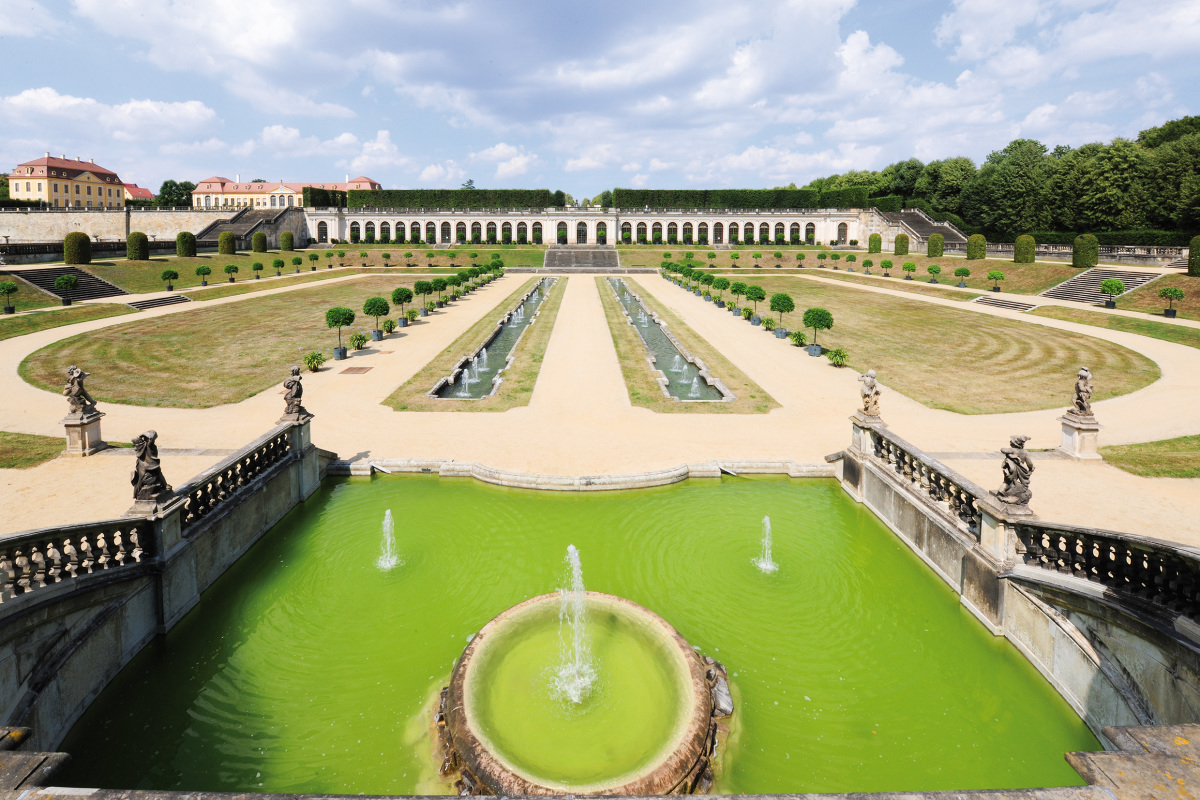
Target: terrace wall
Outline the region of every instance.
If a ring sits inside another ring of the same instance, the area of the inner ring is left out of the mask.
[[[78,231],[86,233],[95,241],[124,241],[130,231],[141,231],[153,239],[173,241],[180,231],[197,233],[213,222],[231,217],[240,209],[165,209],[142,207],[129,207],[121,209],[0,209],[0,244],[47,243],[52,242],[61,243],[67,233]]]

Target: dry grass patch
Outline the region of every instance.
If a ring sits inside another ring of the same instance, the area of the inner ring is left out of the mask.
[[[1096,311],[1053,305],[1048,305],[1037,308],[1027,313],[1117,331],[1136,334],[1196,348],[1200,348],[1200,330],[1171,323],[1139,319]]]
[[[1195,435],[1171,439],[1137,444],[1101,447],[1099,451],[1106,462],[1130,473],[1145,477],[1200,478],[1200,437]]]
[[[774,269],[776,264],[781,264],[783,269],[796,266],[796,253],[805,253],[805,263],[815,265],[817,252],[832,249],[821,245],[808,246],[740,245],[727,249],[718,250],[707,246],[678,244],[649,246],[619,245],[617,249],[622,267],[649,267],[657,269],[665,259],[697,268],[731,269],[735,267],[748,269],[754,267],[753,253],[761,253],[762,257],[756,261],[761,268]],[[781,253],[781,259],[773,257],[776,252]],[[693,254],[692,260],[686,257],[689,252]],[[709,253],[714,254],[714,258],[708,258]]]
[[[136,309],[125,305],[112,303],[77,305],[30,314],[0,317],[0,340],[81,322],[127,314],[136,313]]]
[[[519,298],[531,289],[541,278],[530,278],[469,329],[383,402],[397,411],[470,411],[500,412],[529,403],[563,297],[568,278],[559,278],[539,309],[537,321],[525,330],[515,349],[513,364],[502,373],[503,380],[495,394],[475,400],[448,398],[431,398],[427,394],[440,379],[449,375],[457,361],[480,346],[496,326],[498,318],[515,306]]]
[[[963,302],[969,302],[982,295],[975,292],[923,283],[916,280],[911,281],[897,280],[893,278],[885,279],[880,277],[852,274],[828,270],[805,270],[803,275],[818,278],[826,278],[908,292],[916,294]],[[734,278],[731,273],[726,273],[730,280],[748,280],[745,276]],[[755,282],[752,275],[749,280]]]
[[[301,362],[302,355],[315,349],[328,353],[337,342],[336,331],[325,328],[324,312],[332,306],[346,306],[359,315],[352,329],[343,329],[343,340],[353,330],[367,331],[375,321],[360,314],[365,299],[377,295],[388,297],[397,286],[412,286],[412,275],[384,277],[362,277],[351,281],[198,309],[126,323],[64,339],[33,353],[20,366],[20,375],[31,384],[58,393],[66,367],[76,363],[93,374],[88,383],[89,392],[100,401],[162,407],[206,407],[239,402],[281,382],[290,367]],[[384,343],[403,338],[405,328],[396,330]],[[435,324],[436,315],[422,319],[422,324]]]
[[[1157,366],[1149,359],[1125,347],[1088,336],[981,313],[790,276],[767,276],[751,281],[764,287],[768,298],[777,291],[791,294],[797,310],[783,316],[783,325],[790,330],[801,329],[803,312],[810,307],[824,307],[834,315],[834,329],[818,333],[818,343],[827,349],[844,348],[849,354],[849,366],[860,371],[875,368],[882,383],[928,406],[966,414],[1006,413],[1058,407],[1069,401],[1073,375],[1080,365],[1087,365],[1099,378],[1096,400],[1136,391],[1161,377]],[[730,315],[729,324],[750,324]],[[758,304],[760,313],[769,315],[766,302]]]
[[[385,262],[393,267],[432,269],[438,271],[454,271],[474,266],[485,267],[490,263],[494,254],[498,254],[506,267],[540,267],[544,265],[545,246],[459,245],[445,249],[434,249],[427,246],[415,246],[410,244],[372,245],[368,246],[344,244],[326,248],[309,248],[321,254],[322,264],[326,260],[324,254],[330,251],[346,251],[346,265],[373,268],[384,266],[383,253],[389,253],[391,258]],[[335,264],[342,259],[335,258]]]
[[[366,274],[362,269],[336,269],[275,278],[272,272],[271,277],[258,280],[251,279],[213,285],[188,291],[186,296],[193,301],[206,301],[271,289],[275,289],[336,278],[344,278],[349,276]],[[393,271],[386,271],[382,275],[392,275]]]
[[[639,335],[628,322],[620,305],[605,278],[599,277],[595,279],[618,358],[632,404],[660,413],[690,413],[729,414],[766,413],[779,405],[769,394],[675,315],[663,307],[640,285],[626,276],[623,280],[640,296],[647,307],[665,321],[672,333],[692,355],[703,361],[714,376],[720,378],[737,398],[729,402],[684,402],[665,396],[647,361],[647,350]]]
[[[41,290],[24,280],[8,272],[0,271],[0,281],[15,282],[19,287],[17,293],[8,297],[9,300],[18,312],[28,310],[60,305],[61,299]],[[4,305],[6,301],[0,300],[0,305]]]
[[[0,469],[26,469],[57,457],[66,449],[63,437],[50,437],[35,435],[0,431]]]
[[[1162,277],[1117,299],[1117,308],[1148,313],[1161,317],[1164,309],[1168,307],[1168,302],[1157,295],[1160,290],[1169,287],[1181,289],[1185,295],[1184,300],[1175,302],[1174,306],[1178,311],[1178,317],[1200,321],[1200,277],[1183,274],[1170,274]]]

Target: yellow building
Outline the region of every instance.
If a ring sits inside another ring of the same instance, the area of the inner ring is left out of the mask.
[[[303,205],[303,189],[307,187],[345,191],[352,189],[377,190],[382,188],[380,183],[368,177],[360,176],[352,180],[347,176],[346,183],[326,182],[241,182],[239,175],[233,180],[220,176],[212,176],[197,183],[193,192],[193,206],[197,208],[244,207],[267,208],[298,207]]]
[[[125,206],[126,192],[124,184],[116,174],[89,161],[78,159],[54,158],[47,152],[44,157],[20,164],[9,176],[9,196],[16,200],[40,201],[52,207],[88,208],[92,207],[121,208]]]

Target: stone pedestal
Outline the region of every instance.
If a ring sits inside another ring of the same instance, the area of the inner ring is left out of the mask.
[[[1024,520],[1036,520],[1037,518],[1028,505],[1007,503],[999,499],[993,491],[984,497],[977,498],[975,504],[980,513],[980,546],[1002,564],[1009,565],[1015,563],[1017,548],[1017,538],[1011,524]]]
[[[66,455],[85,456],[93,454],[103,449],[107,446],[101,437],[101,419],[105,414],[101,412],[93,412],[89,414],[71,414],[60,421],[65,429],[67,446],[65,451]]]
[[[1062,425],[1062,442],[1058,450],[1063,453],[1075,459],[1100,459],[1098,452],[1098,433],[1102,427],[1093,416],[1082,416],[1071,410],[1058,419]]]

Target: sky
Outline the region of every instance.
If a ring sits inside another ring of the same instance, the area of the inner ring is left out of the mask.
[[[556,3],[467,0],[463,2],[391,2],[381,0],[0,0],[0,163],[7,171],[46,152],[91,160],[155,192],[164,179],[197,181],[215,174],[245,180],[334,181],[365,174],[389,188],[456,187],[469,178],[482,188],[559,188],[581,199],[615,187],[693,188],[778,186],[853,169],[874,169],[914,156],[924,161],[964,155],[977,162],[1019,136],[1072,146],[1124,136],[1200,109],[1200,0],[837,0]]]

